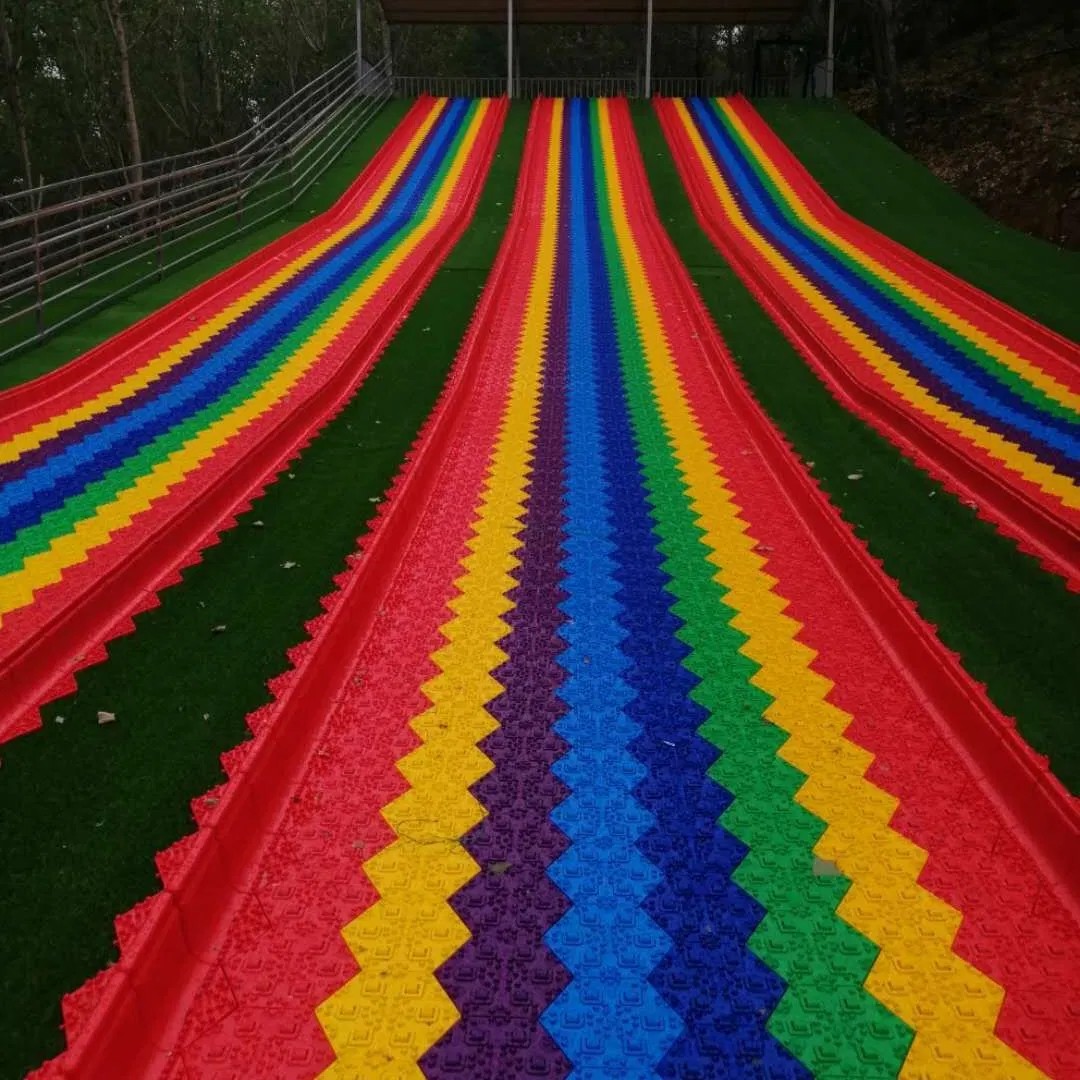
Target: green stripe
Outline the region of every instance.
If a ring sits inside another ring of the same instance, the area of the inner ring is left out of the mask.
[[[710,715],[698,732],[722,752],[709,774],[735,797],[719,822],[751,849],[732,878],[768,911],[749,943],[751,951],[786,980],[789,988],[768,1023],[769,1032],[819,1076],[895,1077],[913,1038],[909,1029],[863,988],[864,982],[878,954],[877,947],[839,918],[835,910],[851,884],[845,877],[815,876],[812,849],[826,824],[793,801],[806,776],[776,756],[788,736],[763,716],[773,699],[750,683],[759,666],[739,652],[748,637],[729,625],[736,612],[727,606],[707,547],[655,399],[627,281],[614,236],[606,176],[599,155],[599,134],[593,131],[601,222],[617,323],[626,398],[667,574],[672,577],[668,589],[677,599],[672,609],[685,624],[679,635],[692,651],[684,663],[701,680],[691,695]]]
[[[89,517],[172,454],[180,451],[201,432],[241,406],[262,387],[361,286],[375,269],[393,253],[420,224],[443,184],[475,112],[475,102],[448,149],[428,191],[414,215],[286,337],[276,345],[243,377],[214,402],[162,434],[58,508],[44,515],[38,523],[20,531],[12,541],[0,547],[0,574],[16,573],[31,556],[46,551],[57,538],[72,533],[79,522]]]
[[[1078,416],[1076,411],[1049,396],[1041,389],[999,361],[973,342],[949,327],[931,313],[879,277],[863,264],[843,251],[826,237],[797,217],[789,201],[766,172],[760,159],[719,107],[716,101],[710,100],[711,107],[787,221],[812,243],[828,252],[865,282],[958,350],[1000,382],[1009,387],[1033,406],[1067,420],[1076,421]]]

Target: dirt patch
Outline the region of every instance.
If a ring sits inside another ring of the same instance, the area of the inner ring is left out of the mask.
[[[1027,24],[1021,18],[997,27],[992,45],[984,33],[966,38],[939,52],[928,66],[910,65],[903,70],[908,150],[936,174],[1002,223],[1073,249],[1080,249],[1080,42],[1067,41],[1059,25],[1044,23]],[[847,94],[849,107],[868,122],[874,123],[875,91],[866,85]]]

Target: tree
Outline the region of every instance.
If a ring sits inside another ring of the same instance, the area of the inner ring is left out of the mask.
[[[874,73],[877,91],[878,122],[882,131],[901,146],[904,141],[904,112],[902,87],[897,56],[898,18],[898,0],[863,0],[868,17],[873,56]]]
[[[20,71],[22,64],[22,55],[15,47],[15,29],[8,10],[7,0],[0,0],[0,61],[3,65],[5,98],[10,111],[15,132],[23,178],[28,190],[34,187],[33,172],[26,118],[20,84]]]
[[[128,173],[133,199],[138,200],[141,196],[143,173],[143,154],[132,77],[127,29],[121,0],[101,0],[115,39],[127,139]]]

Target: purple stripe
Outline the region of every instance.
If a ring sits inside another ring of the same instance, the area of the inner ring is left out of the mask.
[[[512,630],[499,644],[509,657],[493,674],[506,689],[488,707],[501,726],[479,745],[496,767],[471,789],[489,814],[462,842],[481,867],[480,873],[451,899],[451,905],[473,937],[436,972],[439,979],[461,1013],[461,1020],[419,1062],[427,1077],[463,1080],[501,1080],[518,1076],[549,1080],[567,1076],[570,1064],[539,1022],[540,1015],[569,982],[569,974],[544,943],[544,934],[566,911],[570,902],[547,876],[547,868],[568,847],[566,838],[550,819],[551,810],[566,797],[567,789],[550,768],[566,751],[566,743],[551,729],[566,709],[556,693],[566,676],[556,660],[566,646],[557,632],[566,617],[560,612],[564,526],[567,301],[565,245],[560,236],[534,461],[527,489],[528,500],[517,586],[508,594],[516,605],[505,617]],[[565,185],[559,197],[565,207]]]

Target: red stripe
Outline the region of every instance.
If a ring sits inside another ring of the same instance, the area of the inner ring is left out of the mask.
[[[541,222],[535,199],[547,124],[537,114],[530,133],[522,185],[511,226],[448,384],[374,529],[307,643],[293,653],[296,670],[275,683],[276,703],[250,718],[256,739],[240,747],[228,763],[231,775],[215,806],[196,801],[201,830],[159,859],[165,886],[148,917],[122,944],[121,963],[82,995],[65,1003],[65,1015],[80,1012],[70,1051],[40,1075],[131,1077],[161,1076],[167,1063],[155,1048],[168,1047],[188,1078],[237,1075],[312,1076],[331,1062],[331,1050],[315,1018],[315,1008],[357,972],[339,932],[377,898],[361,865],[393,838],[379,811],[406,788],[395,763],[417,743],[407,723],[429,705],[419,688],[436,670],[429,657],[444,642],[439,629],[446,621],[508,396],[530,275],[522,270],[522,252],[536,250]]]

